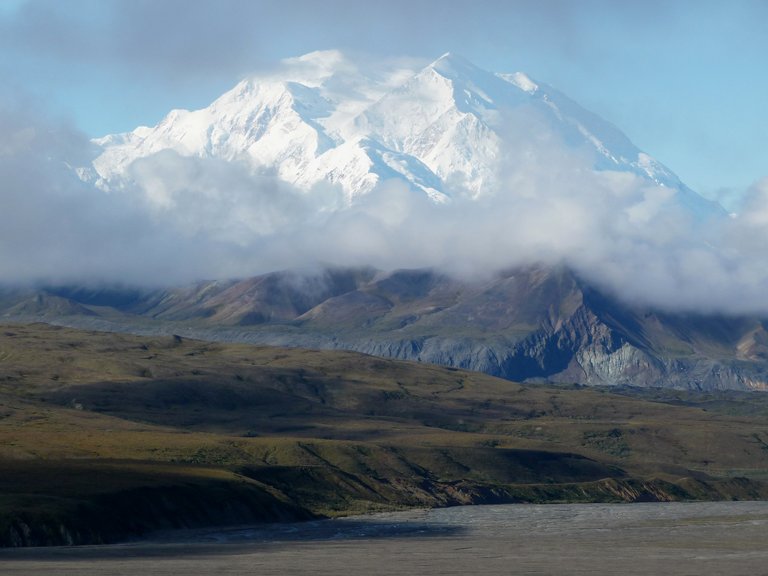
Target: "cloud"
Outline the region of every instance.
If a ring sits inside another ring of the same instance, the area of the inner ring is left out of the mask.
[[[78,179],[71,167],[87,165],[93,155],[92,144],[69,124],[42,116],[34,103],[18,100],[0,105],[0,282],[121,282],[150,285],[177,284],[201,279],[243,277],[280,269],[314,267],[318,265],[373,266],[385,269],[432,267],[466,278],[481,279],[500,270],[535,263],[570,266],[588,280],[632,302],[677,310],[740,313],[768,312],[765,294],[768,287],[768,178],[757,182],[746,194],[739,215],[708,223],[691,214],[673,191],[628,173],[593,170],[595,152],[570,146],[525,108],[507,116],[504,132],[505,154],[498,165],[500,186],[476,200],[456,188],[453,202],[437,205],[399,181],[385,181],[345,210],[343,191],[327,183],[302,191],[243,163],[182,156],[168,149],[137,161],[129,167],[130,186],[107,194]]]
[[[341,192],[331,187],[303,192],[263,175],[253,174],[242,166],[163,153],[136,163],[132,172],[154,218],[184,237],[206,238],[231,248],[218,252],[216,270],[240,276],[285,268],[305,268],[323,264],[339,266],[373,266],[385,269],[431,267],[468,279],[483,279],[499,270],[536,263],[570,266],[588,280],[632,302],[670,309],[737,313],[767,310],[763,296],[768,278],[768,261],[763,254],[768,228],[768,181],[759,183],[750,191],[745,211],[737,218],[708,223],[691,214],[672,189],[653,185],[633,174],[590,170],[593,160],[585,150],[574,150],[538,126],[539,139],[508,136],[508,154],[500,168],[505,186],[478,200],[457,193],[452,203],[437,206],[399,181],[386,181],[345,210],[322,210],[328,203],[341,205]],[[510,134],[528,134],[533,127],[529,115],[521,114],[519,126],[509,125]]]
[[[157,285],[186,281],[212,274],[232,274],[232,268],[219,267],[218,263],[230,263],[242,246],[206,230],[191,228],[185,223],[183,210],[177,214],[178,222],[168,222],[145,197],[134,194],[106,194],[82,182],[73,171],[73,166],[83,166],[83,160],[91,157],[91,144],[84,136],[65,124],[52,121],[18,103],[11,107],[0,108],[0,129],[3,145],[0,149],[0,277],[1,283],[116,281]],[[211,205],[201,204],[199,208],[208,210]]]

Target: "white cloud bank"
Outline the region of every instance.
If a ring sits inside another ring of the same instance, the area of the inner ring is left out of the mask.
[[[512,266],[535,263],[566,264],[593,282],[631,301],[672,309],[737,313],[768,313],[768,178],[756,183],[747,193],[739,216],[701,224],[677,203],[671,189],[653,186],[631,174],[587,169],[592,160],[549,137],[517,143],[502,164],[505,187],[475,202],[455,190],[455,201],[439,206],[398,182],[385,182],[350,208],[335,210],[326,207],[341,204],[342,192],[329,184],[303,193],[269,175],[255,174],[243,165],[216,160],[184,157],[168,150],[136,162],[130,167],[135,187],[106,194],[78,180],[70,166],[83,166],[91,155],[90,143],[67,125],[44,120],[18,105],[0,115],[0,283],[59,282],[123,282],[158,286],[209,278],[242,277],[279,269],[329,265],[346,266],[369,265],[385,269],[434,267],[467,277],[479,277]]]

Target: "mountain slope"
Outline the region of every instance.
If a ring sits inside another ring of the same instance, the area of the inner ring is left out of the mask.
[[[482,70],[457,55],[447,54],[420,70],[383,75],[356,67],[337,51],[310,54],[292,61],[285,71],[247,78],[202,111],[174,110],[155,127],[141,127],[129,133],[109,136],[94,141],[100,149],[90,176],[104,189],[126,187],[136,175],[131,170],[132,162],[169,149],[181,155],[243,163],[255,171],[270,173],[304,191],[328,183],[341,187],[348,203],[372,190],[379,182],[394,179],[440,203],[457,194],[478,198],[510,190],[505,165],[511,156],[524,159],[531,144],[544,137],[591,157],[586,168],[629,172],[650,184],[674,189],[678,201],[701,218],[723,213],[716,205],[691,192],[668,168],[636,148],[620,130],[584,109],[559,92],[522,74],[495,74]]]
[[[301,316],[303,332],[337,333],[335,346],[376,354],[471,369],[514,380],[543,380],[598,385],[656,386],[701,389],[765,389],[768,385],[768,369],[764,366],[766,326],[756,319],[674,314],[626,306],[589,286],[567,270],[537,267],[508,272],[482,284],[458,282],[427,271],[396,272],[351,293],[330,300]]]
[[[674,313],[629,305],[605,294],[566,268],[537,266],[509,270],[483,280],[460,280],[429,269],[383,272],[370,269],[332,269],[314,273],[280,272],[237,281],[205,282],[182,288],[126,292],[51,287],[38,294],[21,291],[13,297],[6,295],[1,311],[3,316],[45,319],[70,325],[148,333],[173,333],[202,338],[318,348],[336,348],[473,370],[513,380],[562,382],[612,386],[621,385],[700,389],[765,390],[768,386],[768,324],[759,318]],[[56,306],[38,310],[29,307],[30,302],[56,302]]]

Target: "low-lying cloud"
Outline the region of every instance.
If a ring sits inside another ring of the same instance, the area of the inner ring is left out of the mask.
[[[90,142],[68,125],[47,120],[18,106],[0,115],[0,199],[0,283],[9,284],[44,282],[115,282],[159,286],[212,278],[244,277],[281,269],[332,266],[373,266],[384,269],[433,267],[467,278],[480,278],[509,267],[538,263],[568,265],[589,280],[633,302],[680,310],[739,313],[767,313],[768,263],[768,178],[757,183],[746,193],[740,214],[703,223],[677,202],[674,191],[627,173],[591,170],[588,152],[570,148],[547,133],[537,139],[509,137],[508,156],[501,164],[503,186],[475,201],[456,190],[453,201],[439,206],[399,181],[385,181],[350,207],[344,207],[344,192],[329,184],[301,191],[268,174],[261,174],[238,162],[186,157],[168,150],[135,162],[128,170],[133,183],[121,191],[105,193],[78,179],[72,167],[85,165],[92,154]]]

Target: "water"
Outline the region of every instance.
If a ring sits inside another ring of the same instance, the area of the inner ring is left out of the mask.
[[[682,503],[478,506],[401,512],[328,521],[161,535],[150,541],[111,546],[0,551],[0,574],[5,575],[125,575],[158,576],[182,574],[270,575],[407,574],[438,575],[507,574],[744,575],[768,575],[768,502],[724,502],[716,503]]]

